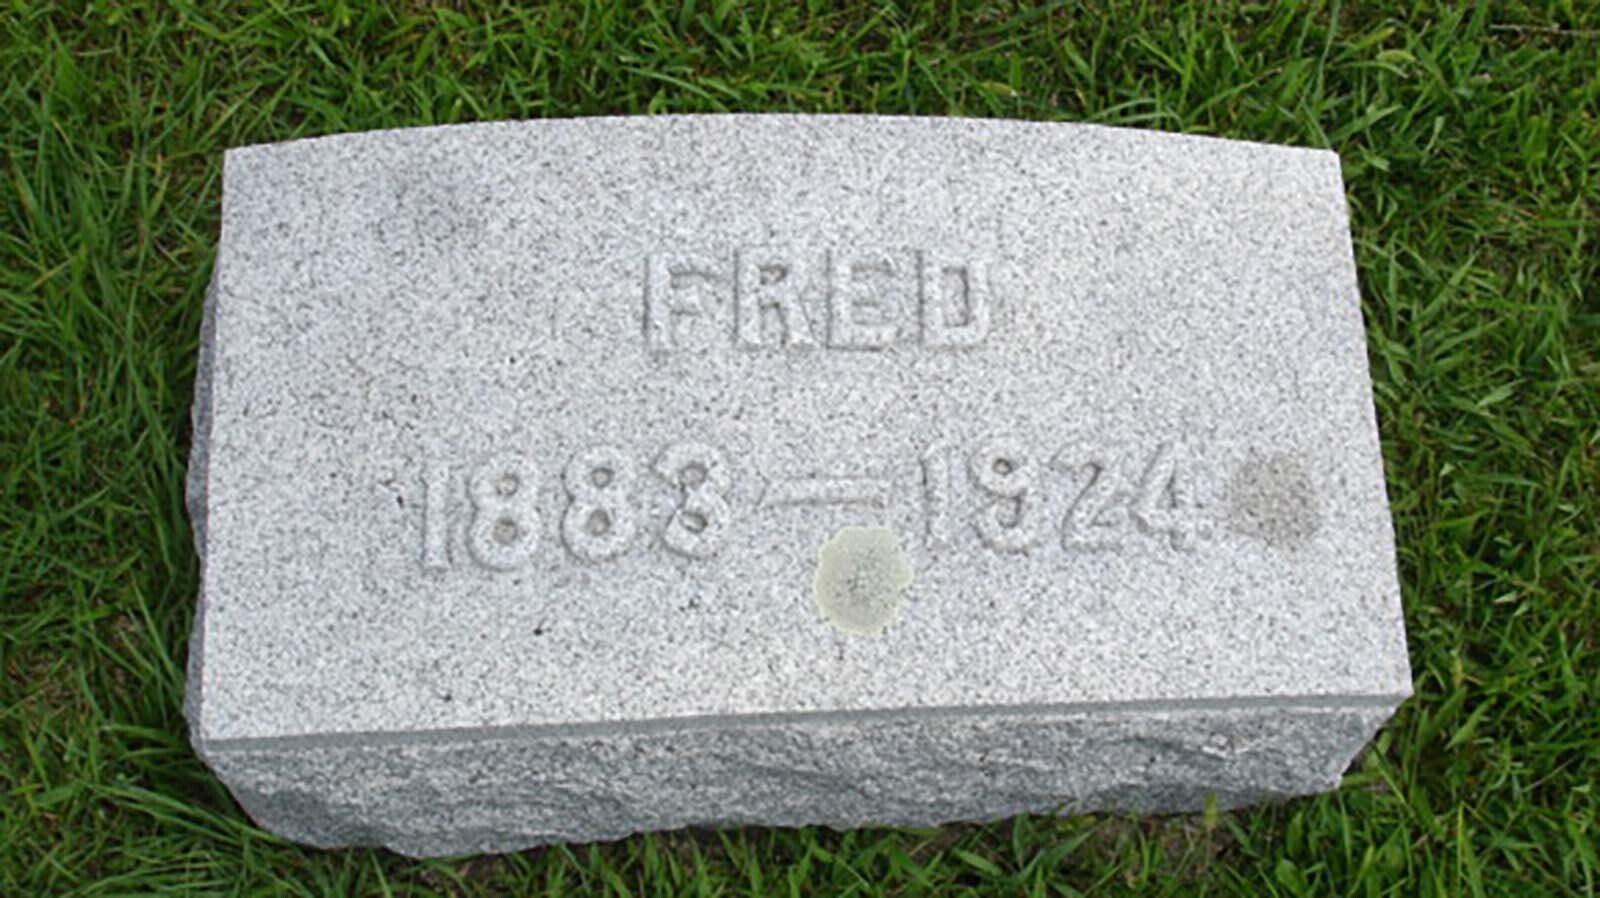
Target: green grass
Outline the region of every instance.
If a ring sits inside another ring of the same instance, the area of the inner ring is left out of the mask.
[[[1424,7],[1402,3],[1182,9],[1123,2],[1037,10],[941,4],[691,4],[679,9],[573,3],[523,12],[503,3],[410,3],[371,13],[354,4],[71,3],[69,9],[12,0],[0,19],[0,679],[0,895],[193,893],[298,895],[679,894],[1104,894],[1369,895],[1594,894],[1600,887],[1596,784],[1600,773],[1600,8],[1591,2]],[[187,748],[181,716],[182,667],[197,575],[181,496],[199,313],[217,231],[221,150],[233,145],[376,127],[521,117],[735,110],[850,111],[1093,121],[1336,148],[1345,163],[1418,693],[1332,794],[1253,811],[1187,818],[1035,818],[927,831],[691,831],[471,860],[413,862],[379,851],[311,852],[255,830]]]

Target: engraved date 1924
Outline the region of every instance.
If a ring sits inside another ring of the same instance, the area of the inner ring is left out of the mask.
[[[995,551],[1010,554],[1030,553],[1047,543],[1046,533],[1053,528],[1067,551],[1119,551],[1140,538],[1187,553],[1210,534],[1191,461],[1183,444],[1165,441],[1146,449],[1128,444],[1088,442],[1065,445],[1046,461],[1019,440],[1003,437],[987,441],[964,458],[969,480],[981,492],[983,505],[972,525],[985,545]],[[952,499],[963,454],[957,447],[941,444],[929,448],[920,459],[924,492],[926,540],[933,547],[948,546],[968,522],[954,520]]]
[[[453,544],[464,542],[470,560],[490,570],[511,572],[536,558],[544,531],[539,489],[542,475],[558,476],[562,501],[554,527],[568,554],[583,562],[602,562],[651,544],[692,560],[716,556],[740,514],[733,504],[734,472],[723,450],[694,440],[669,444],[641,465],[637,454],[606,444],[572,453],[558,472],[541,469],[532,458],[512,451],[493,455],[466,473],[463,509],[458,473],[446,464],[431,464],[426,472],[422,561],[428,569],[450,568]],[[1184,445],[1165,441],[1150,447],[1098,443],[1068,445],[1045,460],[1019,441],[1004,437],[988,440],[969,451],[948,443],[931,446],[918,458],[924,538],[931,549],[952,546],[962,534],[975,534],[987,549],[1005,555],[1031,554],[1049,546],[1051,530],[1066,551],[1119,551],[1133,544],[1189,552],[1209,532]],[[796,478],[766,477],[760,507],[798,509],[839,504],[889,505],[893,490],[892,478],[808,475]],[[641,499],[648,488],[671,495],[670,512]],[[465,513],[465,527],[451,527]]]

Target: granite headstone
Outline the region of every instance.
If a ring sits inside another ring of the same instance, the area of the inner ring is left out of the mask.
[[[203,573],[186,708],[195,745],[252,817],[271,830],[314,845],[381,844],[414,856],[498,850],[700,824],[931,824],[1031,812],[1168,811],[1240,804],[1328,789],[1411,687],[1340,164],[1333,152],[1082,125],[881,117],[695,116],[510,122],[339,135],[227,152],[222,227],[202,338],[188,496]]]

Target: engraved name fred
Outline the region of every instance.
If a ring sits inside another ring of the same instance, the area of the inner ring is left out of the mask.
[[[992,322],[992,301],[985,271],[976,260],[928,250],[889,250],[850,248],[799,249],[776,246],[742,247],[725,257],[680,253],[653,253],[646,259],[644,333],[647,348],[660,353],[689,348],[685,338],[696,332],[715,334],[737,348],[880,350],[904,343],[940,349],[978,346],[988,338]]]

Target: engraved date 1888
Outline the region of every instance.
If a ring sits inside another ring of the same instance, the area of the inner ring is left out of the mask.
[[[614,446],[595,446],[574,454],[559,473],[565,501],[559,524],[562,543],[576,559],[594,562],[617,558],[638,543],[639,532],[656,521],[646,521],[635,499],[641,477],[632,455]],[[535,557],[541,532],[537,487],[540,471],[532,460],[514,452],[492,456],[467,475],[467,494],[470,518],[466,530],[466,546],[473,560],[491,570],[508,571],[523,567]],[[671,444],[653,460],[649,473],[673,489],[677,499],[669,517],[658,525],[657,539],[666,549],[689,558],[708,558],[718,552],[733,513],[726,495],[732,487],[727,460],[720,449],[697,442]],[[425,491],[423,565],[431,570],[450,567],[452,473],[448,465],[434,463],[428,471]]]
[[[604,562],[651,543],[688,559],[707,559],[719,553],[738,515],[730,500],[735,481],[724,451],[696,440],[666,445],[641,471],[639,455],[609,444],[574,452],[559,471],[543,470],[534,459],[515,452],[496,453],[465,474],[464,504],[459,491],[460,473],[443,464],[431,464],[426,474],[422,561],[427,569],[449,569],[453,546],[463,545],[470,560],[492,571],[516,571],[537,557],[544,528],[538,490],[542,475],[560,479],[559,520],[550,522],[568,553],[582,562]],[[1066,551],[1120,551],[1133,545],[1190,552],[1209,530],[1187,446],[1165,441],[1151,446],[1093,442],[1068,444],[1046,459],[1020,440],[998,436],[968,448],[939,442],[918,458],[924,537],[929,548],[945,548],[974,533],[985,548],[1001,555],[1033,554],[1048,547],[1052,531]],[[888,509],[893,503],[895,477],[806,475],[767,478],[758,507],[777,513],[844,505]],[[651,487],[672,497],[670,511],[641,497]]]

